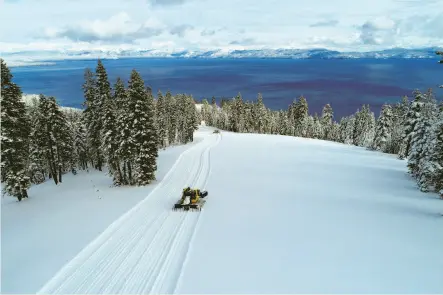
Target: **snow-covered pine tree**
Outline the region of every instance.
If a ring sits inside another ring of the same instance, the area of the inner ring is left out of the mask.
[[[118,78],[114,86],[114,99],[116,103],[118,112],[117,113],[117,126],[118,134],[117,139],[118,147],[117,154],[120,161],[120,166],[122,166],[122,185],[133,185],[135,182],[133,172],[133,163],[136,155],[136,151],[132,135],[132,123],[134,119],[134,108],[130,100],[126,89],[122,79]]]
[[[439,192],[441,198],[443,198],[443,111],[440,110],[438,118],[435,129],[435,143],[433,151],[431,157],[433,171],[431,171],[432,175],[432,181],[435,188],[437,192]]]
[[[430,88],[427,93],[422,96],[420,112],[417,116],[413,130],[411,134],[410,148],[411,152],[408,158],[408,168],[413,176],[419,178],[420,166],[427,162],[431,152],[432,152],[428,145],[435,147],[435,131],[434,127],[438,116],[438,109],[436,101]]]
[[[358,146],[365,147],[369,147],[372,143],[375,133],[375,118],[374,113],[370,111],[369,105],[363,105],[362,109],[355,114],[355,119],[353,135],[353,143]]]
[[[87,139],[87,135],[86,128],[83,122],[83,120],[79,120],[74,126],[74,147],[78,156],[78,165],[80,169],[84,170],[88,169],[88,154]]]
[[[409,101],[407,96],[404,96],[401,103],[396,103],[392,108],[392,123],[390,132],[391,136],[389,141],[387,142],[386,151],[388,153],[394,154],[398,154],[400,150],[403,135],[405,126],[406,118],[409,108]]]
[[[47,97],[43,95],[40,95],[39,108],[39,115],[35,127],[33,135],[33,140],[39,147],[46,160],[49,171],[49,175],[54,181],[56,185],[62,182],[62,174],[68,169],[73,169],[73,147],[73,143],[66,117],[60,109],[54,97]]]
[[[329,137],[329,140],[332,141],[339,142],[340,140],[340,125],[338,123],[334,122],[333,123],[331,126]]]
[[[266,106],[264,105],[263,98],[261,93],[259,93],[257,99],[256,104],[255,102],[252,114],[253,112],[253,120],[256,122],[250,122],[255,126],[254,130],[258,133],[260,134],[265,133],[266,117]]]
[[[286,112],[284,110],[280,110],[277,112],[276,119],[276,134],[282,135],[286,135],[286,134],[288,131],[289,126],[288,125],[288,120]]]
[[[324,133],[323,129],[323,125],[321,123],[320,119],[317,114],[316,112],[313,117],[314,118],[314,122],[313,137],[315,139],[321,139]]]
[[[272,134],[279,134],[278,117],[279,116],[278,111],[272,111],[274,112],[269,112],[268,116],[270,121],[270,128],[269,133]]]
[[[177,117],[176,115],[177,129],[177,142],[181,144],[186,142],[185,141],[186,134],[187,102],[186,95],[184,94],[178,94],[175,96],[176,104],[176,111]]]
[[[369,105],[367,105],[367,110],[366,117],[367,115],[366,121],[366,125],[365,125],[363,146],[366,147],[370,147],[374,139],[375,133],[376,121],[374,112],[371,111]]]
[[[32,138],[32,133],[31,135],[31,139],[30,150],[28,170],[28,174],[32,183],[37,184],[43,183],[45,180],[45,166],[44,159],[43,155],[41,155],[40,147],[33,143]]]
[[[295,108],[294,124],[294,128],[295,136],[305,136],[305,135],[307,131],[307,121],[309,110],[307,101],[305,97],[304,96],[300,96],[297,101]]]
[[[95,82],[94,84],[95,88],[94,92],[95,96],[93,100],[93,109],[94,117],[91,123],[90,128],[90,141],[93,147],[95,153],[96,169],[102,172],[102,168],[105,161],[103,153],[101,149],[102,145],[103,124],[104,114],[104,105],[105,101],[111,97],[111,90],[106,71],[104,66],[100,58],[97,63],[95,74]]]
[[[211,122],[211,109],[209,105],[209,103],[207,99],[202,99],[202,106],[201,111],[202,121],[204,121],[206,125],[210,126]]]
[[[386,150],[387,144],[390,140],[391,135],[392,117],[393,117],[392,113],[392,109],[390,105],[384,104],[382,107],[376,126],[375,138],[371,147],[375,150],[385,152]]]
[[[39,146],[35,136],[36,126],[39,114],[39,100],[36,96],[26,105],[27,111],[27,115],[30,121],[32,126],[30,135],[29,140],[29,146],[28,171],[28,175],[32,183],[39,184],[44,182],[47,174],[48,174],[48,170],[46,165],[45,158]]]
[[[168,120],[167,119],[168,133],[168,145],[172,145],[172,144],[176,143],[177,138],[177,134],[178,118],[179,114],[178,105],[174,96],[172,96],[171,92],[168,90],[165,95],[165,99],[167,112],[167,116]]]
[[[215,127],[219,126],[218,125],[218,121],[219,113],[218,106],[217,106],[215,97],[213,97],[211,103],[211,109],[210,124],[208,125]]]
[[[23,198],[29,197],[27,191],[30,186],[30,180],[27,174],[27,161],[29,154],[29,135],[31,131],[30,123],[26,115],[25,104],[21,101],[22,93],[20,87],[12,81],[13,76],[3,59],[0,59],[1,87],[0,97],[1,111],[1,178],[4,183],[3,192],[18,198],[19,202]]]
[[[429,191],[429,187],[435,182],[434,179],[436,169],[438,169],[438,163],[436,160],[436,156],[434,153],[436,145],[436,140],[438,131],[437,129],[439,116],[439,112],[436,100],[431,89],[429,89],[424,97],[422,111],[417,123],[416,127],[425,129],[413,135],[412,142],[411,141],[412,147],[410,147],[422,152],[417,155],[413,155],[411,151],[411,156],[408,160],[408,166],[411,166],[411,172],[416,176],[419,187],[423,191]],[[418,162],[416,168],[414,165],[414,160]],[[415,160],[413,156],[418,156]],[[422,137],[419,136],[422,132]]]
[[[287,113],[286,111],[289,126],[288,135],[293,136],[295,136],[295,126],[297,118],[297,101],[298,100],[294,99],[293,100],[289,106],[288,105]]]
[[[158,145],[157,130],[155,130],[155,120],[154,99],[151,93],[146,91],[144,82],[137,70],[132,70],[128,86],[129,107],[131,120],[130,124],[133,146],[136,170],[135,175],[137,185],[145,185],[151,183],[155,178],[155,172],[157,168]]]
[[[199,122],[198,112],[195,106],[195,102],[192,96],[186,96],[185,123],[185,130],[184,143],[192,142],[194,138],[193,135],[194,135],[194,131],[198,129],[199,124],[201,120]]]
[[[163,148],[167,146],[168,132],[168,127],[167,123],[168,121],[167,106],[166,101],[161,91],[158,91],[157,105],[156,110],[157,108],[157,118],[158,134],[160,143],[160,147]]]
[[[101,139],[102,145],[101,147],[103,156],[106,158],[109,173],[113,178],[113,184],[120,187],[124,182],[120,164],[119,151],[119,138],[121,133],[120,126],[118,122],[117,95],[111,95],[111,88],[109,82],[108,83],[106,73],[102,73],[102,78],[104,81],[100,84],[103,88],[102,93],[102,134]]]
[[[403,130],[401,146],[399,152],[399,158],[401,159],[408,158],[410,153],[411,146],[411,142],[415,126],[420,118],[425,98],[423,94],[418,90],[414,90],[414,99],[411,103],[407,114],[405,120],[405,125]]]
[[[97,143],[97,139],[99,136],[96,126],[97,117],[96,102],[96,82],[94,73],[90,69],[86,69],[84,75],[85,81],[83,85],[83,89],[85,101],[84,100],[83,106],[85,107],[84,112],[84,120],[87,131],[87,138],[89,159],[91,160],[91,164],[94,168],[98,168],[97,152],[100,147]]]
[[[437,128],[433,124],[436,120],[429,122],[428,127],[424,132],[424,136],[422,140],[423,144],[423,150],[420,158],[418,162],[417,181],[419,187],[421,191],[425,192],[429,191],[431,186],[436,187],[438,171],[442,168],[441,167],[438,162],[438,155],[436,152],[437,133]]]
[[[333,122],[333,112],[332,108],[330,104],[326,104],[323,109],[322,112],[322,116],[320,122],[322,126],[322,129],[323,133],[320,137],[325,140],[330,140],[330,134]]]
[[[353,134],[354,134],[355,121],[355,117],[356,116],[352,115],[348,117],[348,121],[347,121],[345,133],[346,133],[344,143],[350,145],[354,144]]]
[[[220,108],[218,110],[218,114],[217,125],[216,127],[220,129],[225,130],[231,131],[229,128],[229,114],[230,104],[224,100],[222,99],[220,104]]]
[[[314,117],[312,116],[308,116],[306,120],[306,131],[305,136],[308,138],[314,138],[314,126],[315,122],[314,121]]]
[[[340,119],[339,128],[339,136],[338,138],[339,142],[344,143],[345,143],[347,134],[346,132],[349,121],[349,117],[343,117]]]
[[[245,101],[244,104],[244,128],[243,132],[250,133],[258,133],[256,121],[254,115],[255,117],[254,109],[254,105],[253,103],[249,101]]]
[[[272,125],[272,121],[273,115],[275,112],[268,108],[266,108],[264,124],[265,127],[264,132],[266,134],[271,134]]]
[[[229,123],[230,127],[229,130],[235,132],[240,132],[238,133],[244,132],[244,126],[245,122],[244,117],[244,108],[245,108],[244,104],[243,99],[240,93],[238,93],[238,95],[234,98],[232,102],[232,107],[228,110],[230,111],[229,116]]]
[[[427,150],[427,145],[431,138],[432,128],[431,124],[427,119],[422,116],[418,118],[418,119],[411,134],[412,134],[410,144],[410,152],[408,158],[408,168],[413,177],[418,177],[418,174],[420,166],[420,162],[425,155],[425,153]]]

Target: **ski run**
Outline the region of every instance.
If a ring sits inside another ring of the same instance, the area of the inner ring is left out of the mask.
[[[102,193],[100,203],[92,192],[87,199],[70,197],[61,202],[55,202],[48,210],[71,210],[72,220],[48,211],[38,202],[54,200],[61,197],[48,189],[54,185],[48,182],[31,188],[34,197],[18,202],[14,199],[2,199],[2,252],[2,293],[73,294],[271,293],[438,293],[443,291],[443,259],[442,204],[436,195],[421,193],[406,172],[405,162],[393,156],[333,142],[275,135],[239,134],[229,132],[213,133],[214,128],[201,126],[195,133],[195,142],[182,149],[176,161],[157,183],[147,186],[147,196],[107,227],[98,221],[110,211],[116,212],[112,200]],[[173,211],[172,207],[186,185],[207,190],[206,204],[202,211]],[[82,250],[73,255],[65,254],[76,252],[68,248],[86,232],[82,219],[89,219],[88,227],[100,233],[82,246]],[[117,190],[122,198],[131,191],[109,187],[105,177],[96,184],[103,191]],[[81,173],[66,178],[66,187],[72,179],[85,177]],[[65,236],[53,235],[62,227],[66,228]],[[12,233],[18,228],[29,233],[21,235]],[[78,187],[79,194],[85,194],[82,187]],[[96,218],[84,213],[95,212]],[[26,263],[19,255],[26,255]],[[160,154],[160,167],[164,156]],[[68,242],[59,246],[65,238]]]

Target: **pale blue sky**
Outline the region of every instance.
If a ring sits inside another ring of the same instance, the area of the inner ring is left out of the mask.
[[[87,49],[108,48],[181,49],[220,49],[285,48],[324,48],[347,51],[376,50],[398,46],[405,47],[443,46],[443,0],[273,0],[94,0],[4,0],[0,5],[0,51],[16,51],[26,49]]]

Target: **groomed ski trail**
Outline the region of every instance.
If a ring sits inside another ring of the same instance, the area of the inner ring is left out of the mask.
[[[173,293],[177,286],[188,251],[202,212],[196,211],[183,212],[179,211],[172,211],[172,206],[179,198],[184,187],[189,186],[204,189],[208,181],[210,173],[210,150],[221,141],[221,134],[206,135],[203,140],[183,153],[162,181],[146,198],[118,219],[84,249],[39,290],[36,294],[83,294],[87,293],[100,294],[119,294],[123,293],[138,294],[146,294]],[[211,198],[211,191],[207,199]]]

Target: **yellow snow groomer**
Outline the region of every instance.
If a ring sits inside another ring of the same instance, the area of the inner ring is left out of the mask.
[[[192,189],[189,187],[187,187],[183,189],[182,196],[176,204],[174,205],[173,210],[185,210],[183,211],[196,210],[201,211],[201,210],[204,205],[206,201],[203,199],[208,195],[208,191],[202,191],[199,189]]]

